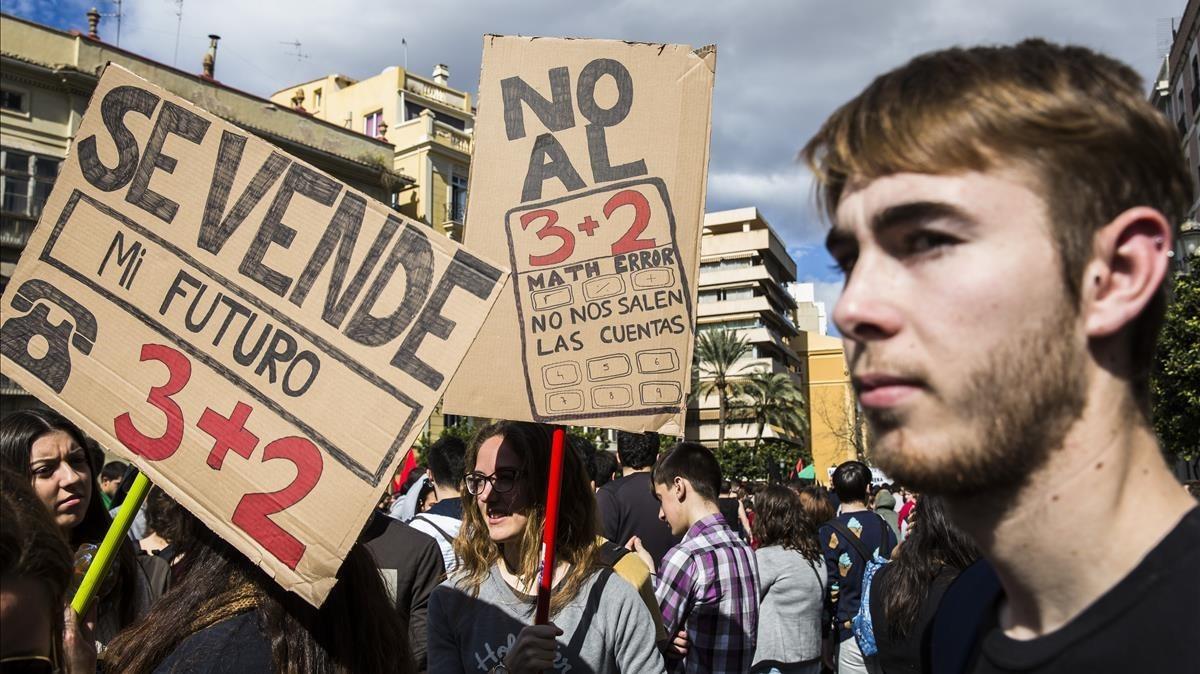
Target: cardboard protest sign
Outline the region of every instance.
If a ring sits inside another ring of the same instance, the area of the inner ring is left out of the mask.
[[[707,168],[715,48],[600,41],[489,36],[485,37],[466,227],[466,243],[475,250],[505,251],[512,269],[503,294],[447,392],[443,408],[461,414],[644,431],[658,430],[681,415],[687,397],[695,321],[696,283]]]
[[[103,445],[131,459],[155,482],[289,589],[318,606],[331,589],[338,568],[499,294],[503,270],[266,143],[112,64],[101,79],[39,224],[3,297],[0,351],[4,374],[76,422]]]

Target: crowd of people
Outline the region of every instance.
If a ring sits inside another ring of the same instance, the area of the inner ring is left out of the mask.
[[[1008,47],[953,49],[925,55],[880,78],[834,114],[803,151],[833,225],[827,245],[848,279],[833,317],[844,337],[859,402],[871,425],[872,456],[899,484],[872,487],[870,468],[854,459],[837,465],[828,488],[800,481],[741,487],[724,475],[711,448],[621,432],[615,456],[572,442],[563,457],[554,569],[542,568],[553,433],[549,426],[513,421],[490,422],[467,443],[447,436],[424,451],[425,464],[365,524],[320,609],[279,587],[268,575],[160,490],[151,494],[88,615],[64,608],[121,503],[131,472],[105,463],[97,445],[66,418],[50,410],[22,410],[0,420],[0,658],[6,671],[49,672],[562,672],[952,672],[1199,671],[1194,639],[1200,634],[1200,508],[1168,471],[1149,423],[1148,370],[1162,310],[1172,228],[1193,201],[1174,128],[1145,101],[1132,70],[1093,51],[1034,40]],[[538,585],[551,573],[550,621],[535,624]]]

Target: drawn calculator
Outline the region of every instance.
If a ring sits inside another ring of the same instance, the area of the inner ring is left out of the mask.
[[[689,374],[684,359],[694,320],[689,282],[679,256],[675,220],[663,180],[649,177],[512,209],[505,216],[522,344],[522,355],[533,418],[546,422],[678,412],[684,402],[682,383]]]

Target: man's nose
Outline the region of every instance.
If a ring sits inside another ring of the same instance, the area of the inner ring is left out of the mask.
[[[863,254],[858,259],[834,308],[833,319],[844,338],[859,342],[875,341],[888,338],[899,332],[903,321],[903,315],[897,302],[894,270],[889,271],[889,265],[877,255]]]

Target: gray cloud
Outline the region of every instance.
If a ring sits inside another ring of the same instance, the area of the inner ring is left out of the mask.
[[[1062,0],[1021,0],[983,5],[955,0],[916,0],[900,3],[878,0],[661,3],[637,0],[572,5],[544,0],[499,3],[474,0],[395,3],[361,0],[335,2],[210,0],[184,4],[178,51],[179,67],[197,72],[209,32],[222,35],[216,76],[228,84],[261,95],[332,72],[364,78],[405,60],[400,38],[408,39],[410,69],[427,74],[436,62],[450,65],[453,86],[476,90],[483,33],[582,36],[693,44],[717,43],[719,50],[714,109],[708,210],[755,205],[800,255],[801,279],[833,281],[825,256],[808,248],[819,244],[824,230],[811,206],[810,179],[795,162],[797,151],[831,111],[879,74],[924,51],[959,44],[1002,43],[1035,36],[1094,47],[1130,63],[1148,80],[1157,72],[1156,20],[1183,13],[1184,0]],[[122,45],[170,64],[174,60],[176,28],[175,3],[168,0],[127,2]],[[113,24],[108,18],[101,33],[111,39]],[[297,39],[306,58],[291,56]]]

